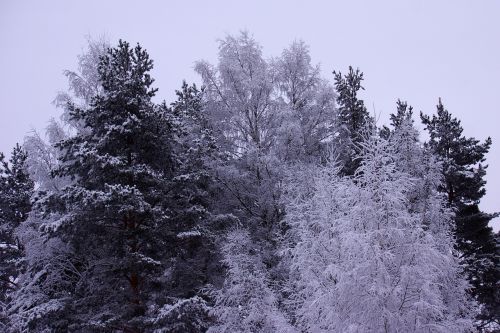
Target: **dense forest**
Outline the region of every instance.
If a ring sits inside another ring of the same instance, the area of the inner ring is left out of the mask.
[[[219,40],[218,64],[198,60],[194,69],[200,75],[202,86],[180,82],[175,101],[156,103],[157,89],[150,74],[154,64],[144,48],[121,41],[113,45],[102,39],[89,40],[87,50],[77,58],[77,69],[64,71],[69,87],[55,97],[55,104],[61,111],[60,119],[50,120],[45,133],[32,132],[7,157],[0,153],[0,326],[2,332],[218,332],[492,332],[500,329],[500,273],[499,236],[487,224],[498,214],[482,212],[478,206],[485,193],[486,156],[492,143],[463,136],[462,123],[447,110],[440,98],[435,109],[417,113],[405,100],[396,100],[389,126],[380,126],[358,95],[363,88],[363,72],[351,67],[322,78],[320,67],[312,63],[307,44],[296,40],[277,57],[264,58],[261,46],[246,32]],[[427,141],[420,140],[416,120],[425,128]]]

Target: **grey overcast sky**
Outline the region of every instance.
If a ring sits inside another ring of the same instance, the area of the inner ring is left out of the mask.
[[[332,80],[331,70],[345,71],[351,64],[366,73],[364,100],[369,109],[380,115],[379,124],[387,123],[388,115],[395,110],[395,101],[399,98],[406,100],[418,111],[433,113],[439,96],[446,108],[462,121],[465,135],[482,139],[492,136],[493,146],[488,156],[487,193],[480,206],[487,212],[500,211],[500,132],[498,128],[500,117],[500,1],[493,0],[365,1],[164,1],[42,1],[0,0],[0,151],[10,151],[15,142],[22,142],[24,135],[32,129],[43,130],[49,118],[59,116],[59,111],[51,103],[57,92],[68,87],[61,71],[76,68],[77,55],[86,47],[86,35],[97,36],[105,34],[113,44],[120,38],[133,43],[140,42],[149,52],[155,63],[154,75],[161,99],[171,100],[182,81],[200,82],[193,70],[195,60],[204,59],[215,62],[217,58],[217,39],[247,29],[260,42],[267,57],[279,55],[282,49],[295,39],[301,39],[309,44],[313,61],[321,63],[324,76]],[[496,231],[500,228],[500,218],[494,221]]]

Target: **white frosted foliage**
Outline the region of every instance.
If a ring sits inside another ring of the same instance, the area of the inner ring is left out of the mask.
[[[425,211],[411,212],[407,191],[412,188],[417,180],[397,168],[398,157],[389,143],[377,138],[370,138],[364,146],[363,162],[354,179],[338,177],[335,167],[330,166],[320,169],[311,181],[313,190],[310,196],[295,195],[290,201],[287,218],[299,242],[292,249],[292,271],[296,278],[296,316],[301,327],[308,332],[463,332],[472,330],[470,304],[465,295],[467,285],[461,275],[457,260],[453,255],[451,234],[449,228],[451,216],[438,196],[432,199],[440,207],[427,207]],[[421,219],[424,214],[431,220],[426,223]],[[429,229],[428,224],[440,226]]]

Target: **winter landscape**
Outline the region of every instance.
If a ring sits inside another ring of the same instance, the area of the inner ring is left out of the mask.
[[[275,54],[269,54],[254,33],[244,26],[212,38],[214,54],[198,54],[185,75],[196,79],[175,82],[175,92],[162,92],[163,87],[155,79],[155,69],[162,63],[175,67],[173,60],[157,58],[137,35],[121,39],[119,31],[73,36],[81,45],[81,52],[73,56],[72,65],[52,74],[65,82],[50,98],[53,114],[44,114],[42,126],[23,132],[6,109],[1,109],[1,132],[16,130],[16,142],[0,154],[0,332],[34,332],[297,333],[358,332],[500,332],[500,233],[493,227],[499,213],[482,209],[481,201],[493,184],[485,182],[491,151],[497,143],[485,132],[481,138],[467,135],[467,125],[447,105],[448,98],[460,103],[462,96],[433,95],[435,107],[425,110],[416,109],[407,95],[396,99],[385,117],[365,102],[366,74],[354,61],[353,66],[326,68],[313,60],[314,50],[305,39],[293,38]],[[0,24],[1,41],[15,32]],[[7,2],[2,5],[12,13],[22,10]],[[15,89],[2,79],[2,90]],[[481,110],[474,111],[481,127]],[[27,100],[32,92],[24,91]]]

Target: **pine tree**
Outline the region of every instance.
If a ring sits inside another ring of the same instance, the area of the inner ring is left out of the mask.
[[[338,95],[337,99],[338,107],[338,120],[341,126],[338,138],[341,141],[338,143],[339,157],[343,165],[343,173],[347,175],[353,175],[359,166],[360,161],[357,157],[360,150],[359,143],[361,142],[363,131],[371,122],[369,115],[363,101],[357,97],[360,89],[364,89],[361,84],[363,80],[363,73],[356,69],[356,72],[350,65],[348,74],[343,76],[341,72],[333,72],[335,79],[335,87]]]
[[[484,178],[487,166],[483,165],[487,153],[491,145],[491,139],[487,138],[485,142],[481,143],[474,138],[467,138],[462,134],[463,130],[460,121],[452,116],[444,107],[440,98],[437,108],[437,115],[429,116],[421,114],[421,119],[430,135],[428,145],[433,152],[439,156],[443,164],[443,173],[444,181],[440,190],[447,195],[448,204],[456,210],[456,226],[457,248],[462,254],[472,286],[472,293],[482,306],[482,311],[478,318],[482,321],[482,325],[487,325],[493,322],[500,324],[498,305],[500,301],[500,291],[497,285],[500,275],[500,260],[498,244],[495,242],[494,235],[488,223],[496,214],[487,214],[480,211],[478,205],[485,192],[484,186],[486,182]]]
[[[405,101],[401,101],[399,98],[397,102],[396,101],[397,109],[396,114],[392,114],[390,115],[391,125],[392,127],[397,128],[402,125],[402,124],[405,120],[409,120],[413,123],[412,117],[413,113],[413,107],[408,105],[409,104]]]
[[[486,166],[481,165],[485,160],[485,154],[488,152],[491,145],[491,138],[487,138],[485,142],[481,144],[475,138],[467,138],[462,135],[463,130],[460,121],[453,117],[444,107],[440,99],[437,108],[437,115],[429,116],[421,114],[421,119],[430,135],[429,145],[433,151],[441,157],[443,162],[445,182],[442,188],[447,194],[449,204],[456,206],[460,208],[466,205],[479,203],[480,198],[486,193],[484,188],[485,182],[484,177],[486,173]]]
[[[57,144],[62,153],[55,176],[74,179],[60,191],[41,193],[37,205],[38,221],[32,221],[33,229],[44,230],[45,251],[49,251],[51,243],[58,244],[59,252],[47,253],[47,260],[32,261],[18,295],[19,302],[13,309],[12,319],[25,323],[17,325],[35,330],[76,331],[117,330],[127,332],[139,332],[178,325],[180,332],[198,332],[184,327],[196,318],[186,314],[173,317],[164,312],[170,307],[198,315],[201,322],[199,331],[206,329],[206,301],[196,296],[206,281],[204,274],[208,253],[201,250],[204,238],[202,224],[207,223],[206,196],[207,173],[200,169],[211,148],[208,133],[200,129],[195,135],[196,111],[200,99],[196,90],[185,86],[180,94],[180,101],[171,108],[154,105],[151,100],[157,90],[150,87],[154,81],[148,73],[153,67],[148,53],[138,45],[132,49],[127,42],[121,42],[102,57],[98,69],[103,91],[93,97],[89,107],[70,106],[72,121],[84,124],[85,129]],[[175,306],[183,303],[191,306]],[[36,240],[30,243],[36,247]]]
[[[4,154],[0,153],[0,297],[1,311],[0,326],[5,324],[5,312],[6,304],[9,300],[11,292],[17,288],[16,278],[22,270],[23,246],[16,234],[16,229],[27,217],[31,209],[31,197],[33,193],[34,184],[27,173],[26,166],[27,154],[17,143],[12,151],[9,163],[5,160]]]
[[[91,273],[77,290],[78,302],[91,309],[89,319],[91,324],[110,326],[133,331],[141,327],[136,320],[145,314],[147,298],[143,291],[155,280],[150,277],[159,265],[157,251],[162,241],[161,236],[166,223],[165,214],[160,208],[165,204],[161,194],[168,190],[173,165],[166,122],[150,101],[157,90],[149,88],[153,81],[148,73],[153,66],[148,54],[138,46],[132,50],[126,42],[120,42],[118,48],[112,49],[107,57],[103,57],[98,69],[104,93],[95,97],[89,110],[75,108],[71,111],[73,120],[85,122],[91,133],[76,136],[60,143],[59,147],[65,151],[59,175],[77,178],[77,183],[64,190],[64,194],[51,199],[59,204],[48,209],[62,210],[68,218],[57,230],[73,248],[76,256],[82,258],[78,264],[91,267]]]
[[[189,86],[184,82],[180,90],[176,92],[178,99],[169,107],[162,105],[176,138],[173,153],[178,163],[174,179],[174,199],[169,208],[175,213],[172,221],[171,230],[176,232],[176,239],[168,242],[173,254],[166,263],[168,277],[162,289],[157,291],[167,299],[161,307],[154,307],[149,316],[159,332],[179,333],[188,332],[205,332],[213,321],[209,314],[210,308],[207,301],[210,297],[206,291],[210,285],[219,283],[221,271],[218,250],[215,243],[218,239],[216,238],[221,222],[221,216],[211,212],[216,190],[213,183],[212,163],[219,157],[217,144],[204,113],[203,93],[195,85]]]

